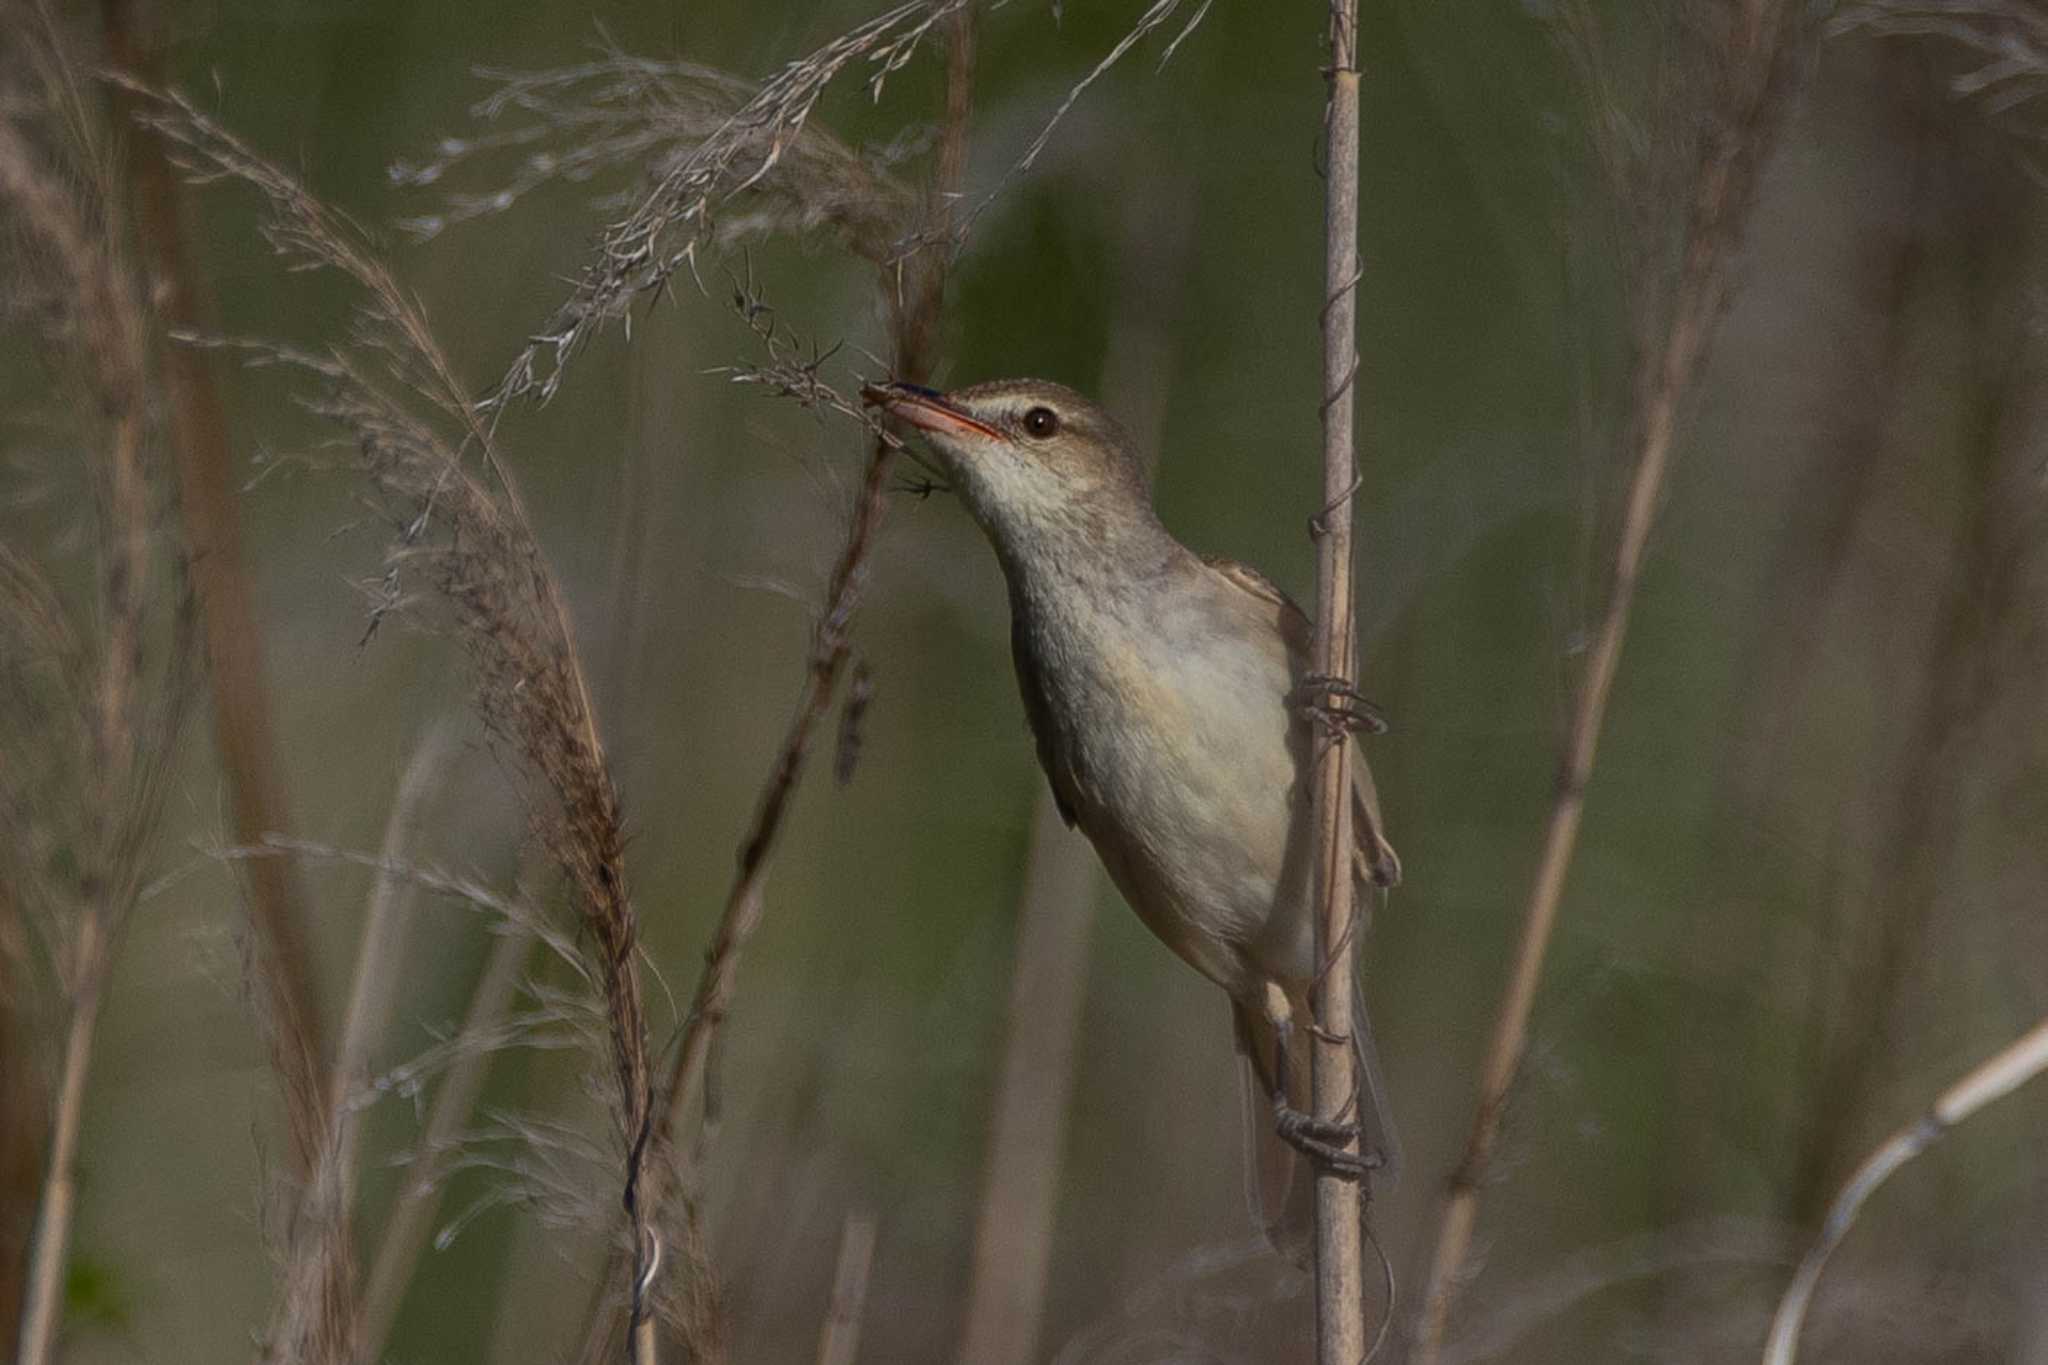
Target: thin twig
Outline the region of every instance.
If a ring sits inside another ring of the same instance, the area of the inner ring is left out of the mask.
[[[967,212],[957,215],[950,229],[957,245],[978,219],[1017,179],[1029,173],[1048,148],[1059,127],[1090,88],[1120,62],[1151,33],[1168,22],[1189,0],[1154,0],[1119,41],[1088,72],[1072,85],[1022,154],[1009,165],[999,179]],[[1213,0],[1200,0],[1177,34],[1167,44],[1156,66],[1163,68],[1208,15]]]
[[[410,932],[409,894],[414,884],[391,871],[379,870],[367,909],[337,1056],[336,1075],[329,1097],[330,1125],[340,1116],[355,1092],[368,1080],[370,1050],[388,1023]],[[422,807],[441,778],[454,742],[449,727],[436,724],[419,744],[408,764],[388,813],[378,861],[388,868],[402,863],[421,823]],[[251,859],[251,864],[288,860]]]
[[[1798,54],[1786,28],[1799,23],[1798,8],[1774,0],[1746,0],[1733,22],[1719,101],[1692,179],[1682,256],[1667,328],[1657,349],[1644,353],[1626,504],[1607,603],[1579,684],[1543,846],[1524,911],[1522,933],[1482,1071],[1476,1112],[1460,1163],[1450,1179],[1422,1299],[1415,1358],[1422,1365],[1434,1365],[1441,1347],[1451,1300],[1458,1289],[1503,1113],[1526,1046],[1529,1021],[1577,841],[1585,799],[1651,530],[1660,504],[1679,416],[1725,303],[1725,263],[1741,239],[1758,167],[1768,150],[1773,114]]]
[[[865,595],[869,558],[879,533],[900,442],[877,431],[846,535],[829,579],[823,608],[817,616],[796,708],[757,798],[753,817],[740,843],[736,869],[657,1104],[649,1145],[660,1154],[643,1195],[658,1228],[676,1189],[675,1135],[691,1097],[702,1093],[708,1131],[719,1115],[715,1077],[708,1075],[716,1033],[733,999],[741,954],[762,917],[765,877],[814,742],[851,651],[852,625]],[[909,21],[917,39],[940,18],[949,19],[946,111],[925,212],[942,228],[964,172],[973,60],[972,12],[956,0],[903,5],[823,49],[834,57],[816,69],[817,56],[790,66],[805,93],[896,25]],[[915,381],[928,376],[943,297],[947,257],[934,247],[883,268],[881,282],[891,325],[894,374]],[[564,308],[568,326],[556,349],[557,368],[601,315],[604,299],[630,303],[632,270],[648,269],[653,238],[671,227],[682,201],[658,210],[651,199],[628,254],[636,264]],[[713,142],[664,182],[663,194],[705,196],[727,174],[741,144]],[[611,1293],[619,1268],[615,1255],[601,1273],[580,1356],[586,1363],[606,1359],[615,1351]],[[503,390],[509,395],[533,388],[531,348]],[[694,255],[694,239],[657,269],[672,270]],[[910,56],[902,33],[879,50]],[[755,173],[763,174],[780,159],[779,143]],[[683,1221],[693,1222],[692,1201],[683,1197]],[[780,76],[762,87],[764,97],[784,82]],[[837,407],[845,402],[826,391],[820,400]]]
[[[410,927],[409,900],[418,883],[391,871],[380,871],[373,882],[321,1133],[321,1141],[294,1216],[280,1282],[283,1287],[267,1340],[287,1359],[316,1358],[342,1365],[365,1356],[358,1344],[353,1222],[361,1125],[356,1096],[368,1086],[370,1049],[388,1022]],[[436,727],[418,746],[404,773],[388,814],[379,862],[394,868],[400,864],[420,823],[421,808],[440,776],[453,737],[445,727]],[[251,869],[294,861],[281,858],[250,858],[237,863]]]
[[[783,818],[803,773],[815,730],[827,712],[848,653],[852,624],[865,593],[868,561],[884,515],[896,444],[877,440],[856,502],[853,519],[829,581],[824,609],[814,630],[805,681],[793,719],[769,772],[738,854],[738,868],[681,1037],[666,1091],[668,1109],[664,1132],[673,1126],[680,1107],[701,1081],[716,1030],[729,1006],[740,952],[759,921],[764,876],[781,832]],[[943,297],[944,263],[928,259],[911,289],[887,288],[894,336],[894,373],[916,383],[926,377],[931,363],[930,350]],[[967,101],[972,59],[971,26],[963,19],[955,23],[950,43],[947,122],[931,197],[933,213],[943,214],[954,195],[964,166]]]
[[[851,1212],[844,1219],[828,1312],[820,1331],[817,1365],[855,1365],[877,1231],[872,1215]]]
[[[871,455],[850,526],[828,586],[825,607],[814,631],[804,687],[794,716],[764,784],[753,821],[741,843],[736,876],[684,1029],[666,1091],[670,1126],[702,1076],[714,1034],[729,1005],[739,953],[759,919],[764,874],[780,835],[783,817],[800,781],[816,728],[825,715],[848,654],[852,624],[865,592],[868,562],[883,516],[896,445],[878,441]],[[945,264],[928,258],[909,289],[888,289],[893,318],[895,374],[917,381],[928,374],[944,286]],[[964,18],[954,21],[949,40],[947,115],[931,197],[932,213],[943,214],[955,193],[963,170],[972,56],[972,25]]]
[[[1066,827],[1049,788],[1038,793],[1021,895],[1004,1040],[976,1223],[969,1294],[959,1358],[963,1365],[1021,1365],[1034,1358],[1048,1283],[1058,1186],[1099,879],[1098,861],[1083,837]]]
[[[70,1227],[76,1198],[76,1157],[81,1129],[85,1087],[101,996],[98,978],[73,995],[50,1136],[50,1154],[31,1244],[32,1252],[16,1358],[20,1365],[43,1365],[51,1359],[62,1301]],[[99,955],[97,918],[88,918],[79,924],[78,947]]]
[[[420,889],[464,903],[542,941],[587,985],[595,982],[569,934],[551,927],[542,909],[517,897],[498,893],[473,878],[430,866],[389,859],[381,856],[310,840],[270,836],[261,845],[209,847],[203,857],[208,860],[250,861],[268,858],[290,857],[351,864],[407,883]],[[152,895],[161,881],[148,890]]]
[[[571,295],[519,353],[489,401],[493,409],[529,393],[545,401],[557,391],[567,363],[602,327],[628,314],[637,298],[662,290],[678,270],[695,270],[699,251],[726,202],[772,182],[788,161],[813,146],[805,137],[809,119],[825,90],[854,62],[869,64],[868,88],[877,99],[888,76],[906,65],[937,26],[955,24],[970,10],[971,0],[910,0],[889,9],[787,65],[683,151],[660,164],[654,187],[637,198],[629,214],[604,229],[599,246]]]
[[[2048,1069],[2048,1018],[2044,1018],[2026,1033],[1944,1090],[1924,1116],[1891,1136],[1863,1161],[1834,1199],[1817,1238],[1802,1259],[1780,1303],[1763,1355],[1764,1365],[1793,1365],[1800,1333],[1813,1293],[1829,1258],[1853,1226],[1865,1203],[1898,1169],[1928,1149],[1954,1127]]]
[[[1356,0],[1332,0],[1329,6],[1325,289],[1322,311],[1322,507],[1310,523],[1318,552],[1314,670],[1346,684],[1356,672],[1352,572],[1357,472],[1354,425],[1356,404],[1360,83]],[[1355,831],[1351,814],[1352,771],[1349,738],[1339,731],[1318,745],[1314,766],[1312,821],[1316,878],[1315,953],[1320,969],[1312,993],[1312,1076],[1314,1116],[1334,1125],[1358,1110],[1353,1041],[1355,995],[1353,977]],[[1368,1355],[1363,1253],[1364,1182],[1334,1169],[1318,1169],[1315,1182],[1315,1298],[1318,1365],[1359,1365]],[[1354,1156],[1361,1148],[1356,1127],[1343,1145]]]
[[[741,953],[761,919],[765,876],[814,742],[851,651],[852,624],[865,595],[869,556],[879,533],[899,441],[877,432],[848,530],[827,585],[825,603],[816,620],[797,706],[757,798],[754,816],[739,845],[738,864],[674,1053],[655,1119],[651,1145],[663,1154],[650,1196],[658,1227],[676,1186],[675,1134],[692,1095],[703,1094],[707,1134],[719,1115],[715,1077],[709,1074],[715,1035],[733,999]],[[926,211],[939,226],[946,222],[964,170],[973,56],[972,12],[948,0],[931,0],[931,4],[903,6],[827,47],[835,53],[854,41],[870,43],[883,26],[923,13],[918,36],[938,17],[949,17],[946,109]],[[916,380],[928,375],[944,289],[946,257],[930,248],[882,269],[882,287],[891,325],[894,374]],[[618,1271],[614,1260],[601,1274],[580,1360],[595,1362],[609,1356],[614,1327],[608,1294]],[[674,188],[701,194],[725,172],[721,166],[703,186],[685,176]],[[694,1224],[693,1202],[682,1197],[683,1223]],[[844,401],[826,392],[820,400],[837,407]]]
[[[231,475],[226,420],[208,357],[188,346],[159,347],[162,381],[168,395],[169,434],[206,653],[216,739],[236,841],[245,843],[292,828],[286,788],[277,760],[261,633],[243,555]],[[246,887],[256,946],[256,972],[288,1107],[293,1175],[304,1181],[320,1145],[318,1101],[329,1081],[321,1018],[306,939],[304,902],[287,859],[249,863]],[[139,244],[149,263],[159,321],[171,330],[210,329],[209,310],[186,256],[174,171],[157,138],[133,136],[123,139]],[[139,0],[104,0],[103,21],[109,58],[114,66],[146,84],[160,80],[162,64],[158,45],[142,32]],[[110,99],[117,124],[127,126],[139,105],[131,91],[116,85]]]
[[[386,1342],[429,1236],[452,1157],[482,1087],[492,1049],[483,1045],[460,1048],[440,1081],[416,1147],[417,1153],[396,1198],[365,1281],[357,1350],[360,1361],[381,1361]],[[494,938],[458,1036],[465,1039],[481,1039],[497,1033],[510,1007],[535,940],[530,930],[514,927]]]

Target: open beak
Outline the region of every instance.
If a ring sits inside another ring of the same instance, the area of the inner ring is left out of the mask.
[[[1003,433],[960,410],[935,390],[905,383],[865,385],[861,391],[864,401],[922,431],[958,437],[971,435],[1000,440]]]

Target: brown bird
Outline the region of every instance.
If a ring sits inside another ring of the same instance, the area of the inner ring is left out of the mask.
[[[1279,1116],[1259,1144],[1259,1199],[1276,1241],[1291,1242],[1308,1216],[1308,1181],[1296,1178],[1296,1149],[1345,1168],[1333,1139],[1349,1135],[1308,1119],[1309,990],[1316,973],[1309,780],[1313,719],[1299,699],[1311,668],[1311,623],[1296,604],[1253,568],[1192,553],[1155,516],[1143,467],[1122,430],[1103,410],[1067,387],[1036,380],[1010,380],[943,393],[903,383],[867,387],[864,398],[925,436],[946,479],[991,541],[1008,583],[1015,668],[1040,759],[1063,817],[1089,838],[1120,892],[1156,936],[1231,996],[1239,1051]],[[1400,862],[1382,834],[1376,795],[1362,756],[1354,761],[1358,877],[1382,889],[1400,880]],[[1356,1010],[1363,1159],[1349,1158],[1353,1171],[1385,1164],[1394,1154],[1363,1008]]]

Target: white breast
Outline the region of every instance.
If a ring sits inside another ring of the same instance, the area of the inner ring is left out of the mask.
[[[1087,719],[1069,735],[1077,775],[1089,797],[1077,815],[1126,898],[1162,939],[1228,990],[1242,985],[1247,958],[1294,957],[1291,904],[1288,845],[1297,774],[1288,743],[1290,675],[1282,642],[1245,626],[1214,593],[1195,591],[1176,597],[1116,605],[1061,624],[1062,679],[1047,686],[1074,692],[1060,711]],[[1121,619],[1117,607],[1143,613],[1138,622]]]

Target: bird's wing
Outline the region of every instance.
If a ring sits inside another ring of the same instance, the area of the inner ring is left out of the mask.
[[[1403,874],[1399,856],[1384,836],[1376,789],[1369,767],[1361,756],[1353,765],[1353,796],[1352,811],[1356,852],[1354,871],[1358,879],[1383,889],[1398,885]]]
[[[1022,698],[1042,768],[1048,777],[1056,807],[1064,823],[1071,828],[1076,824],[1076,781],[1070,765],[1063,755],[1053,726],[1035,651],[1013,612],[1012,627],[1012,655]]]
[[[1216,557],[1204,559],[1206,565],[1235,587],[1253,597],[1270,610],[1287,650],[1294,675],[1300,677],[1312,670],[1314,626],[1305,612],[1275,583],[1253,567],[1231,559]],[[1400,859],[1384,836],[1377,794],[1368,766],[1361,755],[1353,765],[1353,821],[1357,851],[1356,874],[1360,880],[1385,888],[1398,884],[1401,877]]]
[[[1258,570],[1244,563],[1223,557],[1208,557],[1202,562],[1232,585],[1259,601],[1273,616],[1296,673],[1308,669],[1313,650],[1313,622],[1285,591]]]

